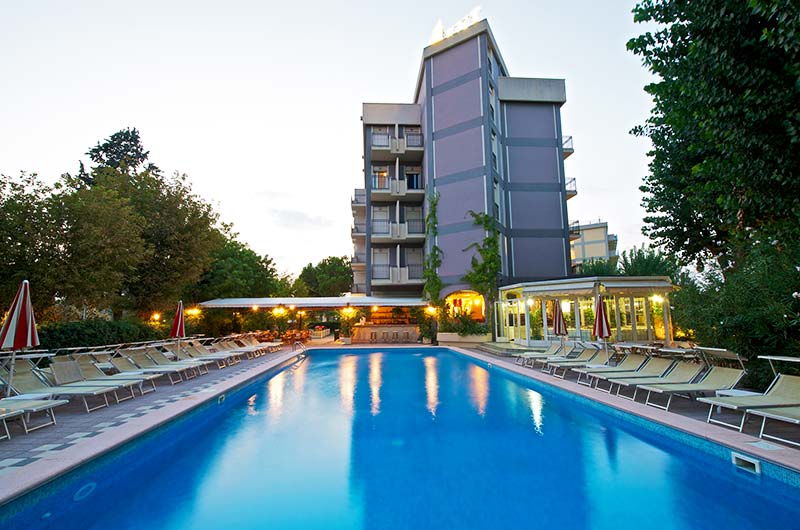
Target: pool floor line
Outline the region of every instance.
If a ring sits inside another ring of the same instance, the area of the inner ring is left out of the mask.
[[[131,420],[120,427],[103,432],[84,443],[79,443],[60,452],[57,457],[46,457],[3,475],[0,481],[0,507],[60,477],[86,463],[102,456],[144,435],[177,418],[189,413],[222,395],[236,390],[269,371],[283,368],[299,359],[302,352],[292,351],[278,352],[265,362],[232,377],[212,383],[209,387],[197,393],[182,398],[163,407]]]
[[[559,379],[532,369],[519,366],[512,361],[480,352],[448,345],[448,349],[474,359],[494,365],[508,371],[560,390],[568,392],[632,415],[723,446],[732,451],[745,453],[800,474],[800,451],[781,445],[779,450],[768,450],[751,444],[765,441],[751,435],[722,427],[645,405],[645,404],[624,399],[576,384],[574,381]]]

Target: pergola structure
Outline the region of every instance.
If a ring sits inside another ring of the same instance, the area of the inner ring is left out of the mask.
[[[672,344],[672,327],[670,313],[669,295],[675,288],[667,276],[638,277],[610,276],[606,277],[589,277],[520,283],[500,288],[499,301],[495,303],[494,317],[499,341],[512,341],[530,346],[538,339],[547,340],[552,333],[548,328],[552,319],[554,303],[560,304],[566,319],[570,337],[579,340],[590,340],[594,317],[594,299],[600,295],[606,304],[612,330],[611,341],[624,341],[643,342],[662,341],[668,346]]]
[[[390,298],[366,296],[342,296],[340,297],[274,297],[252,298],[234,298],[216,299],[200,303],[199,306],[207,309],[218,308],[248,308],[269,309],[281,307],[294,309],[313,310],[333,310],[348,307],[424,307],[429,303],[419,298]]]

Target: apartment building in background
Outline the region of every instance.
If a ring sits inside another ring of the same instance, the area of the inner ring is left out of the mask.
[[[581,264],[593,260],[609,260],[615,265],[618,259],[617,248],[617,235],[609,233],[608,224],[602,221],[598,221],[585,224],[578,224],[576,229],[572,229],[573,237],[571,242],[572,252],[572,263],[574,272],[579,273]]]
[[[565,80],[511,77],[487,21],[482,20],[425,48],[418,74],[412,103],[364,103],[362,112],[364,147],[364,187],[356,190],[352,200],[354,253],[352,260],[354,279],[353,292],[381,296],[421,296],[423,261],[435,243],[443,252],[438,273],[444,284],[443,296],[470,289],[461,278],[470,268],[475,249],[469,246],[483,241],[485,230],[475,225],[469,211],[489,214],[495,218],[499,229],[503,284],[569,277],[572,265],[567,200],[576,195],[575,181],[565,176],[564,160],[573,153],[572,139],[562,134],[560,110],[566,99]],[[438,234],[435,241],[425,235],[425,221],[431,198],[438,195]]]

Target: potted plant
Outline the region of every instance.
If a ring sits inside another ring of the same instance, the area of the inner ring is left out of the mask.
[[[440,329],[437,335],[438,342],[443,345],[460,345],[467,346],[491,341],[491,335],[486,324],[474,320],[470,315],[464,314],[459,314],[452,317],[447,318],[442,321]]]

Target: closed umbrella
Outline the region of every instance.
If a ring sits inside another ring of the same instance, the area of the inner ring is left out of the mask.
[[[186,337],[185,331],[185,327],[184,310],[182,301],[179,301],[170,333],[170,338],[174,338],[178,339],[177,342],[178,348],[180,348],[180,339]]]
[[[21,284],[9,310],[7,317],[0,332],[0,350],[11,349],[11,363],[9,371],[9,380],[5,395],[9,396],[13,379],[16,352],[24,349],[39,346],[39,340],[31,302],[29,281],[24,280]]]
[[[595,311],[595,319],[593,327],[593,334],[594,336],[603,340],[604,349],[607,356],[607,362],[609,357],[607,347],[606,339],[611,335],[611,331],[607,313],[601,296],[599,294],[596,298]]]
[[[568,334],[567,326],[565,320],[561,307],[559,300],[554,300],[554,307],[553,332],[556,336],[560,336],[563,344],[565,338]]]

